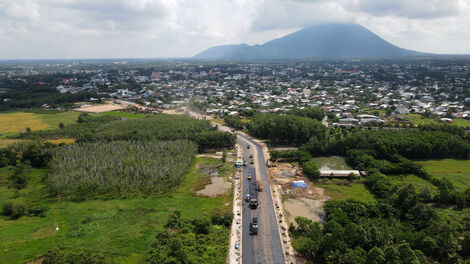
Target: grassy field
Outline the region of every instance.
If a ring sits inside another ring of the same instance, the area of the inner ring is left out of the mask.
[[[404,176],[396,176],[390,177],[394,182],[395,183],[400,186],[404,186],[410,184],[412,184],[416,189],[420,189],[427,188],[432,192],[437,191],[437,187],[435,186],[430,182],[418,177],[415,175],[406,175]]]
[[[129,118],[137,118],[145,116],[144,114],[131,113],[115,111],[110,111],[112,112],[106,112],[95,114],[92,115],[101,116],[106,116],[104,115],[111,116],[115,116]]]
[[[374,195],[369,192],[365,187],[364,184],[353,184],[347,185],[325,184],[315,184],[315,186],[319,187],[324,189],[324,194],[331,197],[334,200],[354,199],[361,201],[371,201],[375,200]]]
[[[453,183],[455,187],[462,189],[466,189],[470,187],[470,160],[443,159],[444,160],[434,160],[422,161],[416,162],[423,166],[425,170],[433,176],[440,179],[444,177],[448,179]]]
[[[421,115],[417,114],[406,114],[408,115],[403,116],[412,122],[412,123],[416,125],[423,124],[439,124],[442,123],[434,119],[427,118]],[[465,127],[470,126],[470,120],[453,118],[451,124],[453,125]]]
[[[31,128],[31,130],[42,130],[47,128],[48,124],[44,123],[40,117],[36,114],[32,113],[14,112],[6,113],[0,114],[0,124],[2,124],[0,127],[0,133],[16,133],[25,132],[27,127]]]
[[[192,190],[196,180],[202,175],[197,167],[203,164],[213,165],[221,162],[210,158],[197,158],[180,186],[166,195],[125,199],[101,200],[90,200],[79,202],[63,200],[53,197],[49,197],[44,180],[47,170],[34,169],[32,173],[32,179],[27,188],[17,193],[12,189],[7,187],[6,179],[11,172],[5,168],[0,169],[0,206],[9,199],[35,206],[47,206],[51,209],[46,217],[23,217],[17,220],[10,220],[0,215],[0,263],[22,263],[35,258],[52,249],[60,247],[66,250],[83,249],[90,249],[100,251],[111,257],[118,263],[139,263],[145,260],[155,238],[156,230],[161,230],[170,212],[180,210],[184,218],[194,218],[204,215],[208,215],[217,210],[231,210],[231,193],[217,198],[207,198],[194,196]]]

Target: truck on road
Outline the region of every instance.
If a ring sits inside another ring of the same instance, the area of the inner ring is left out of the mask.
[[[252,209],[256,209],[258,206],[258,192],[257,187],[258,189],[256,182],[251,182],[250,185],[249,189],[250,197],[250,204],[249,204]]]
[[[257,235],[258,233],[258,222],[257,217],[253,217],[252,222],[250,224],[250,234],[253,235]]]

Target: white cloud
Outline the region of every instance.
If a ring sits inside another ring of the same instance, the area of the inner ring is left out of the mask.
[[[423,51],[446,53],[470,53],[470,29],[466,25],[470,24],[470,0],[287,0],[219,0],[215,1],[197,0],[0,0],[0,59],[22,58],[133,57],[172,57],[191,56],[200,51],[214,45],[237,43],[262,43],[311,24],[328,21],[355,22],[365,26],[385,39],[401,47]]]

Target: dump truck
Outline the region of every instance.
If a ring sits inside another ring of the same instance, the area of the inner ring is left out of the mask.
[[[253,217],[252,222],[250,224],[250,234],[253,235],[257,235],[258,233],[258,222],[257,217]]]
[[[251,183],[250,184],[249,190],[250,194],[250,206],[252,209],[256,209],[258,206],[258,193],[257,186],[256,182],[253,182]]]

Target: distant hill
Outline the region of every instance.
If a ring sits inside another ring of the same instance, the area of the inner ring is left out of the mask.
[[[396,46],[384,40],[359,24],[329,23],[308,27],[280,38],[269,41],[264,44],[251,46],[246,44],[234,45],[218,46],[210,48],[194,56],[195,59],[219,60],[240,59],[342,59],[365,58],[398,58],[423,56],[431,54],[404,49]]]

